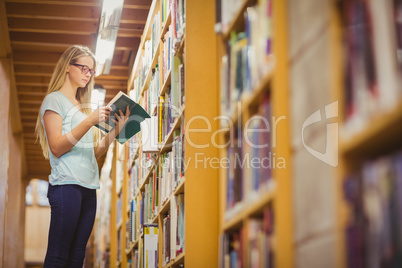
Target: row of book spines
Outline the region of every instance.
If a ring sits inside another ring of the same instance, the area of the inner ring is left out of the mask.
[[[157,110],[158,122],[159,122],[158,137],[158,141],[161,143],[170,131],[173,123],[178,117],[183,106],[185,101],[185,97],[184,66],[181,61],[179,57],[174,57],[174,67],[171,76],[171,86],[169,91],[165,93],[165,95],[159,97],[159,106]]]
[[[185,168],[184,161],[184,154],[185,150],[183,142],[184,140],[184,133],[180,130],[174,130],[170,152],[160,154],[152,153],[140,153],[141,157],[135,159],[132,166],[129,170],[129,196],[134,197],[143,186],[143,184],[147,177],[154,176],[156,169],[158,178],[169,180],[173,179],[174,183],[170,184],[175,187],[179,184],[178,181],[184,177]]]
[[[216,23],[220,23],[220,32],[225,33],[232,29],[228,28],[235,23],[232,23],[240,18],[235,16],[243,16],[240,10],[244,9],[244,5],[247,5],[245,9],[246,11],[254,6],[251,4],[255,3],[254,1],[240,0],[217,0],[216,3],[217,14],[216,19]],[[258,14],[261,16],[271,16],[272,12],[272,0],[261,0],[256,4],[261,7],[261,12]]]
[[[149,69],[151,67],[152,61],[157,49],[157,46],[160,42],[161,29],[162,27],[160,15],[160,11],[158,11],[155,15],[153,20],[150,39],[145,41],[144,46],[145,44],[145,48],[143,60],[143,66],[145,69]]]
[[[266,207],[263,212],[262,218],[251,218],[246,220],[245,224],[238,229],[233,231],[221,234],[220,243],[220,267],[274,267],[274,243],[273,239],[274,231],[274,214],[271,207]]]
[[[156,115],[158,118],[158,129],[152,129],[150,130],[158,133],[158,141],[161,143],[169,133],[176,118],[177,119],[184,104],[185,99],[184,80],[184,66],[179,57],[175,56],[174,59],[174,67],[171,76],[171,85],[168,90],[163,96],[159,96],[159,89],[160,85],[159,80],[159,70],[157,67],[150,83],[150,87],[145,91],[140,104],[148,113],[153,114],[156,110]]]
[[[159,72],[159,68],[157,65],[156,67],[153,71],[152,78],[147,89],[147,90],[144,91],[142,100],[141,101],[140,105],[146,110],[148,114],[152,115],[153,112],[158,103],[159,92],[160,86]]]
[[[182,170],[182,166],[176,169],[174,165],[179,164],[177,159],[183,159],[180,157],[173,157],[173,154],[169,153],[165,153],[159,158],[159,162],[156,166],[149,180],[149,183],[145,185],[145,190],[142,194],[142,197],[140,205],[140,226],[143,226],[143,224],[151,222],[153,218],[158,215],[161,204],[167,200],[172,194],[176,188],[180,183],[183,176]]]
[[[159,38],[161,33],[161,29],[157,27],[158,23],[152,28],[158,29],[151,32],[151,40],[147,40],[145,43],[145,51],[142,64],[139,71],[139,75],[135,78],[133,86],[133,93],[132,95],[137,102],[140,96],[140,91],[144,84],[147,73],[150,72],[152,61],[156,53],[156,49],[160,49],[155,45],[159,44],[159,40],[163,39],[163,53],[160,54],[159,62],[158,66],[162,66],[162,73],[163,81],[166,81],[168,74],[172,68],[173,59],[174,55],[184,33],[185,24],[184,5],[181,0],[176,3],[176,1],[172,1],[173,5],[172,14],[173,19],[172,24],[168,25],[169,29],[163,37]],[[155,17],[154,21],[157,22],[159,19],[159,12]]]
[[[394,154],[365,162],[362,166],[361,170],[347,176],[344,182],[344,196],[347,203],[350,207],[351,214],[346,226],[345,235],[347,262],[347,267],[364,267],[370,263],[376,266],[386,266],[393,263],[398,267],[402,265],[402,239],[401,235],[402,215],[402,152],[400,151]],[[393,248],[392,252],[388,252],[388,248]]]
[[[249,94],[255,90],[260,82],[268,73],[272,72],[275,62],[275,58],[272,51],[271,8],[271,2],[270,0],[254,7],[249,7],[245,13],[246,31],[240,33],[232,32],[231,37],[227,45],[227,54],[222,57],[221,74],[221,114],[226,115],[231,115],[233,111],[235,103],[241,100],[244,94]]]
[[[170,205],[170,213],[164,217],[164,225],[163,232],[164,240],[163,247],[165,251],[166,256],[164,260],[168,259],[167,264],[170,259],[174,259],[178,255],[184,251],[184,194],[180,194],[177,196],[173,196]],[[129,220],[126,225],[126,249],[130,248],[131,243],[136,242],[139,236],[140,231],[147,225],[145,224],[141,227],[138,223],[138,214],[136,210],[136,205],[134,201],[132,204],[132,211],[130,211],[130,215]],[[175,237],[174,241],[170,239],[171,237]],[[166,226],[166,222],[168,222],[169,226]]]
[[[343,86],[345,103],[344,107],[345,123],[342,131],[348,136],[352,136],[357,132],[371,123],[371,118],[376,117],[381,113],[386,112],[397,104],[401,99],[402,88],[400,82],[402,62],[397,52],[401,45],[401,26],[398,17],[402,9],[399,1],[380,2],[370,1],[341,1],[340,15],[343,26],[343,54],[344,58],[343,75]]]
[[[256,193],[267,187],[272,178],[272,170],[279,164],[276,155],[271,152],[271,138],[270,125],[272,125],[271,118],[271,106],[269,96],[267,95],[263,97],[257,113],[250,118],[247,128],[240,126],[237,127],[230,141],[231,145],[227,147],[227,153],[228,167],[226,177],[227,181],[226,198],[227,210],[232,209],[238,203],[248,199]]]
[[[166,265],[184,251],[184,239],[185,241],[184,232],[185,225],[184,208],[184,194],[179,194],[178,197],[174,196],[170,204],[170,213],[166,215],[163,219],[163,238],[162,255],[163,265]]]
[[[131,253],[131,257],[128,261],[127,266],[127,268],[138,268],[139,266],[140,259],[139,258],[138,249],[133,249],[133,252]]]
[[[145,267],[156,268],[158,267],[159,260],[158,255],[158,241],[159,229],[157,224],[148,224],[144,226],[143,233],[138,240],[138,244],[136,248],[131,248],[127,255],[129,257],[127,261],[127,267],[141,268]]]

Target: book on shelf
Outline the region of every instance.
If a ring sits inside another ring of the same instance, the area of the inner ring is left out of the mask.
[[[220,236],[220,260],[219,258],[220,267],[273,267],[275,255],[272,244],[274,227],[273,212],[272,207],[270,206],[264,208],[262,217],[253,217],[246,220],[244,224],[238,229],[225,233]]]
[[[140,125],[142,133],[142,148],[143,152],[158,152],[159,150],[158,135],[158,117],[156,116],[152,116],[152,117],[145,119]]]
[[[159,267],[158,266],[158,225],[156,224],[148,224],[144,225],[144,252],[143,250],[144,256],[144,267],[155,268]]]
[[[116,125],[112,120],[112,119],[116,120],[115,113],[119,115],[119,109],[124,115],[126,112],[126,107],[129,106],[130,114],[129,118],[127,122],[120,132],[116,137],[119,143],[123,144],[141,130],[140,123],[145,119],[150,117],[148,113],[137,103],[127,95],[121,91],[106,105],[112,108],[109,118],[104,122],[95,125],[104,132],[108,133],[113,130]]]
[[[163,266],[168,265],[171,260],[171,255],[170,257],[171,251],[170,247],[171,245],[171,236],[170,229],[171,231],[170,222],[170,215],[167,215],[163,220],[163,238],[162,257],[162,264]]]
[[[344,197],[351,212],[344,233],[346,237],[345,242],[346,255],[348,267],[363,267],[362,264],[369,263],[376,267],[401,267],[402,263],[402,239],[401,234],[402,214],[402,152],[400,151],[394,154],[386,156],[382,156],[376,159],[368,160],[362,164],[361,169],[346,176],[343,187]]]

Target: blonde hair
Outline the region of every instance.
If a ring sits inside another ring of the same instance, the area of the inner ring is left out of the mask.
[[[57,63],[52,75],[51,80],[49,84],[47,92],[45,97],[49,94],[53,92],[57,91],[61,88],[65,81],[66,74],[68,66],[76,63],[78,59],[84,56],[89,56],[93,59],[94,65],[93,69],[96,69],[96,62],[95,57],[91,50],[88,47],[80,45],[73,45],[68,48],[63,54]],[[49,147],[45,136],[44,127],[42,124],[41,119],[40,110],[36,122],[35,132],[37,140],[39,140],[45,159],[49,159]],[[79,87],[76,94],[76,98],[80,104],[89,104],[91,100],[91,94],[94,87],[94,76],[91,76],[90,80],[85,87]],[[99,142],[99,131],[94,129],[94,146],[97,147]],[[83,112],[88,115],[92,112],[91,108],[86,105],[82,110]]]

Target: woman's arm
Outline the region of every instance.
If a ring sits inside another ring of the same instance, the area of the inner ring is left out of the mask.
[[[106,121],[108,117],[110,112],[110,108],[105,107],[101,107],[92,113],[77,126],[69,132],[62,136],[62,130],[63,120],[61,116],[57,113],[53,111],[49,110],[46,111],[43,117],[44,126],[48,140],[49,148],[53,155],[58,158],[73,148],[78,142],[94,124]]]
[[[119,110],[120,115],[118,116],[116,113],[114,114],[117,119],[117,121],[112,118],[113,121],[116,125],[116,127],[107,134],[100,142],[97,148],[95,148],[95,156],[97,159],[101,156],[106,152],[110,145],[119,133],[128,120],[130,113],[129,106],[127,106],[125,115]]]

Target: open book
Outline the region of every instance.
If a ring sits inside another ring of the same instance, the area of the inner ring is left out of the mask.
[[[141,130],[140,123],[146,118],[150,118],[149,114],[138,104],[127,95],[121,91],[106,105],[112,108],[109,118],[104,122],[94,125],[103,131],[107,133],[111,131],[115,127],[115,123],[111,120],[112,118],[116,120],[115,113],[119,115],[119,111],[120,109],[125,115],[126,111],[126,107],[129,106],[130,114],[129,118],[127,122],[123,128],[117,136],[116,139],[122,144],[126,141],[132,137]]]

